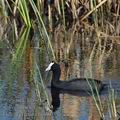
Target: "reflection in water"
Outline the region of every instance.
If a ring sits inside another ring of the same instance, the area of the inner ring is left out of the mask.
[[[53,107],[53,113],[57,118],[61,118],[60,117],[59,115],[62,110],[61,116],[65,119],[65,118],[68,119],[74,120],[78,119],[83,120],[101,120],[100,116],[99,115],[93,100],[92,96],[89,95],[91,94],[87,94],[83,92],[73,91],[66,91],[53,88],[51,88],[52,103]],[[102,91],[100,95],[103,103],[104,105],[104,100],[106,100],[106,99],[109,95],[108,91],[110,83],[111,81],[112,87],[115,91],[118,98],[118,100],[120,96],[119,93],[120,93],[119,90],[120,83],[119,81],[111,80],[113,81],[105,80],[103,81],[106,85]],[[110,119],[108,114],[106,110],[106,107],[109,107],[105,105],[105,120],[109,120]]]
[[[1,105],[0,109],[1,113],[0,111],[0,119],[3,120],[13,119],[18,120],[17,118],[21,117],[20,118],[22,117],[25,112],[24,106],[25,107],[26,105],[26,99],[30,98],[25,94],[23,96],[23,92],[24,93],[28,92],[26,91],[27,90],[19,91],[19,88],[16,88],[17,84],[13,84],[16,86],[11,86],[14,88],[11,91],[7,88],[10,88],[9,83],[5,83],[5,80],[1,80],[0,82],[3,83],[0,86],[1,90],[0,91],[1,98],[0,96],[0,107]],[[24,88],[26,89],[26,87]],[[21,92],[22,94],[20,94]],[[29,105],[30,107],[30,104]]]
[[[51,93],[52,101],[51,106],[52,104],[53,109],[52,109],[54,113],[60,106],[60,98],[59,93],[60,95],[60,90],[55,88],[51,88]]]
[[[15,84],[14,82],[11,90],[9,84],[10,83],[5,82],[5,80],[1,80],[0,83],[1,81],[0,88],[1,88],[0,91],[0,96],[1,94],[0,101],[0,119],[3,120],[10,120],[8,119],[15,120],[19,120],[19,119],[21,120],[21,116],[22,117],[26,119],[27,118],[31,118],[33,116],[34,108],[35,92],[31,91],[32,90],[27,82],[25,83],[24,81],[24,84],[21,90],[21,86],[19,86],[20,84],[15,81],[14,80]]]
[[[13,70],[12,69],[11,60],[10,62],[11,57],[10,54],[6,48],[3,48],[2,51],[2,56],[0,56],[1,59],[2,57],[2,61],[0,65],[1,70],[0,87],[0,120],[25,120],[29,119],[29,120],[33,119],[34,115],[35,107],[36,94],[34,89],[33,89],[32,85],[29,81],[29,77],[27,79],[27,76],[31,76],[27,73],[25,67],[23,63],[23,68],[20,68],[20,73],[22,74],[17,74],[17,71]]]
[[[72,96],[78,96],[85,97],[92,96],[90,94],[82,91],[72,91],[62,90],[52,87],[51,90],[51,94],[52,100],[51,104],[53,107],[53,109],[52,109],[54,113],[60,106],[60,94],[68,94]]]
[[[23,67],[19,71],[19,75],[12,75],[11,72],[10,60],[11,60],[10,52],[5,45],[5,49],[0,50],[0,120],[33,120],[31,119],[40,120],[50,120],[53,116],[53,120],[101,120],[97,109],[95,105],[95,101],[93,99],[90,95],[83,92],[61,91],[55,89],[51,89],[51,93],[53,110],[53,115],[49,114],[47,110],[46,112],[45,106],[42,101],[45,101],[45,96],[41,95],[43,91],[40,91],[41,98],[36,97],[36,93],[35,89],[32,85],[30,79],[31,81],[33,63],[35,58],[38,63],[41,63],[40,68],[44,77],[44,69],[46,65],[45,61],[48,61],[48,56],[45,48],[44,41],[39,37],[38,32],[35,32],[34,40],[34,44],[31,48],[30,42],[26,43],[27,47],[25,54],[26,58],[23,60],[26,62],[20,61]],[[115,45],[118,46],[113,49],[111,44],[107,50],[101,46],[93,36],[89,34],[89,31],[84,33],[80,34],[76,32],[71,35],[71,31],[76,31],[76,27],[75,29],[74,26],[69,30],[67,31],[66,36],[66,42],[65,42],[63,33],[61,28],[56,29],[54,33],[53,45],[57,60],[60,61],[64,58],[67,62],[67,69],[62,63],[62,72],[61,79],[66,80],[78,77],[88,77],[102,80],[106,85],[100,95],[102,101],[103,107],[103,111],[105,116],[105,120],[110,120],[109,115],[109,109],[107,104],[108,102],[108,91],[110,80],[113,89],[115,90],[116,96],[116,108],[118,113],[120,113],[120,55],[119,48],[120,50],[120,45]],[[92,44],[91,39],[94,39]],[[38,105],[41,104],[41,106]]]
[[[82,100],[81,98],[81,104],[80,109],[81,107],[80,112],[80,119],[83,120],[88,120],[89,113],[88,102],[86,99],[87,98],[83,98]]]
[[[89,112],[89,105],[91,102],[94,103],[94,101],[91,101],[92,98],[90,94],[84,93],[81,91],[82,92],[74,91],[68,91],[57,89],[52,87],[51,89],[51,93],[52,101],[51,103],[53,108],[52,109],[53,113],[53,117],[54,119],[56,118],[58,119],[62,117],[63,120],[65,119],[70,120],[68,119],[73,120],[78,120],[76,119],[84,120],[88,120]],[[93,117],[94,113],[93,114],[90,119],[91,120],[96,120],[92,118],[95,118]],[[99,116],[97,116],[97,120],[99,120]],[[94,108],[95,109],[91,108],[92,109],[96,111],[95,106]]]

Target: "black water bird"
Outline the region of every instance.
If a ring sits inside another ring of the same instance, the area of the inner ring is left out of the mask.
[[[71,80],[65,81],[61,81],[60,78],[61,72],[60,65],[54,62],[51,62],[46,69],[46,71],[51,71],[53,72],[52,76],[51,87],[53,87],[64,90],[77,91],[83,91],[90,92],[94,91],[92,92],[96,91],[100,92],[102,90],[103,86],[102,82],[99,80],[88,78],[76,78]]]

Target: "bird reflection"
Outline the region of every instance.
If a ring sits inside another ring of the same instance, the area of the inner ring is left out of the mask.
[[[51,87],[51,91],[52,103],[51,102],[52,108],[53,113],[54,112],[59,108],[60,104],[60,98],[59,93],[60,95],[60,90],[55,88],[56,87]]]
[[[69,94],[75,96],[81,96],[82,98],[82,96],[86,97],[91,95],[91,93],[83,91],[72,91],[64,90],[56,88],[55,87],[51,85],[51,92],[52,102],[51,103],[52,107],[52,111],[55,112],[60,106],[60,94]]]
[[[47,87],[50,91],[52,100],[51,105],[51,109],[54,113],[60,106],[60,89],[59,89],[55,87],[54,86],[52,83],[52,81]],[[46,73],[46,76],[48,76],[48,73]]]

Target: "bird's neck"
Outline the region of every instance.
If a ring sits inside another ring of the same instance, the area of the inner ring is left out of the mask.
[[[59,70],[57,71],[53,71],[52,80],[52,82],[56,82],[60,81],[60,79],[61,71]]]

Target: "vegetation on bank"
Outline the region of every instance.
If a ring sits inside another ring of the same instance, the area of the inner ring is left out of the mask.
[[[103,62],[111,53],[116,44],[120,44],[120,1],[118,0],[59,0],[38,0],[40,1],[34,0],[0,0],[0,39],[6,43],[11,52],[12,58],[12,62],[14,63],[20,59],[25,55],[25,51],[29,42],[30,46],[36,48],[33,56],[39,52],[39,48],[42,52],[42,47],[44,47],[49,60],[55,60],[59,61],[62,59],[68,60],[71,56],[70,55],[73,43],[78,39],[80,40],[80,46],[84,48],[84,46],[88,46],[91,52],[88,54],[89,58],[90,66],[94,57],[97,56],[99,60],[98,61],[99,67],[102,67]],[[45,89],[41,74],[38,65],[40,62],[38,57],[31,62],[32,68],[31,74],[35,80],[36,90],[38,94],[39,100],[41,96],[40,90],[42,85],[43,90]],[[111,111],[110,114],[111,118],[116,118],[115,99],[114,91],[110,85],[109,106]],[[102,118],[104,117],[99,96],[95,98],[95,102],[98,109],[99,113]],[[34,40],[36,31],[39,32],[40,40]],[[59,48],[59,45],[62,41],[65,49]],[[44,93],[46,97],[48,105],[50,105],[46,91]],[[14,33],[10,36],[9,32]],[[62,35],[62,39],[58,38]],[[7,39],[8,37],[12,37],[11,39]],[[56,46],[52,45],[56,42]],[[85,49],[84,52],[88,52]],[[37,80],[35,79],[40,79],[41,81]]]

